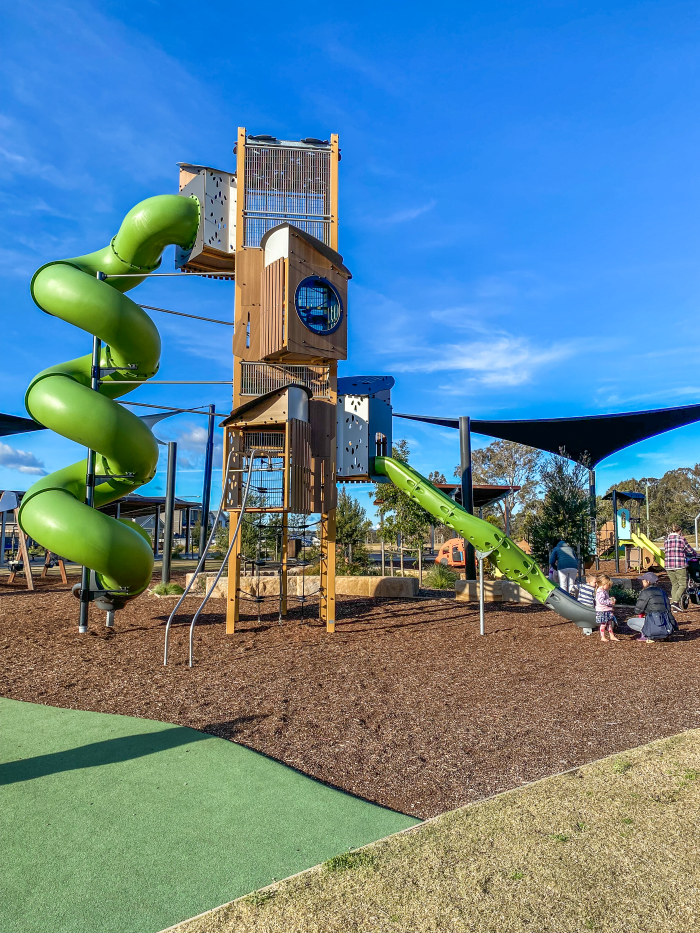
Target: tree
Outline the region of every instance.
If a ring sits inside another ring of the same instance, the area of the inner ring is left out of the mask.
[[[371,522],[367,517],[366,511],[357,500],[348,493],[346,489],[342,488],[338,497],[336,516],[336,540],[347,554],[349,563],[353,562],[353,547],[355,547],[357,558],[359,549],[364,545],[367,533],[371,527]]]
[[[513,442],[499,439],[494,441],[486,447],[472,451],[472,475],[474,484],[487,484],[519,486],[520,490],[509,495],[494,506],[495,513],[499,514],[505,528],[505,508],[507,504],[511,519],[511,532],[516,534],[523,528],[525,520],[536,506],[541,466],[543,459],[542,453],[534,448]],[[461,477],[461,466],[457,465],[454,472],[455,477]]]
[[[549,550],[560,540],[564,540],[574,547],[580,546],[582,557],[586,558],[589,553],[589,517],[588,470],[581,465],[555,455],[546,460],[540,469],[540,480],[544,493],[544,499],[537,504],[526,520],[525,527],[535,558],[544,563],[548,560]]]
[[[396,540],[400,534],[402,543],[406,543],[421,546],[427,530],[434,522],[432,515],[415,502],[404,492],[391,483],[379,483],[375,485],[374,495],[375,503],[379,508],[381,523],[381,534],[384,541]],[[400,462],[408,464],[410,452],[407,441],[401,439],[392,446],[392,457]],[[403,546],[400,553],[402,574],[403,572]]]
[[[447,482],[444,474],[439,471],[435,470],[430,472],[428,476],[428,480],[435,485],[440,484],[444,484]]]

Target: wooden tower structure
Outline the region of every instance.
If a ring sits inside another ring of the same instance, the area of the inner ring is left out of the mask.
[[[338,137],[287,141],[268,136],[254,136],[239,128],[236,148],[237,168],[235,175],[188,163],[180,165],[180,194],[197,198],[204,209],[197,240],[188,251],[179,251],[175,261],[182,270],[235,277],[232,414],[224,421],[224,498],[232,535],[240,518],[243,490],[250,474],[254,496],[245,511],[280,513],[282,524],[281,612],[286,615],[288,518],[291,513],[320,513],[320,616],[330,633],[335,627],[336,423],[338,360],[347,359],[347,283],[351,276],[338,251]],[[241,547],[235,546],[229,562],[226,632],[234,633],[239,618]]]

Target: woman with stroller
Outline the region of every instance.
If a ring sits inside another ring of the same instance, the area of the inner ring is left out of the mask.
[[[635,610],[639,615],[628,619],[626,625],[634,631],[640,632],[639,642],[648,642],[665,639],[678,629],[671,610],[671,604],[667,593],[658,584],[658,576],[652,572],[645,572],[640,578],[643,588],[635,606]]]

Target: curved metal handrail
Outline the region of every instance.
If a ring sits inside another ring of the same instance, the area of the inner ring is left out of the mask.
[[[219,570],[208,593],[207,592],[202,602],[194,615],[190,626],[189,647],[189,667],[193,667],[193,638],[196,621],[217,585],[225,567],[227,566],[229,558],[238,537],[247,503],[253,470],[252,467],[252,461],[256,451],[252,450],[250,456],[250,467],[247,481],[241,505],[241,509],[236,528],[230,542],[229,547]]]
[[[203,551],[191,580],[185,589],[170,615],[166,625],[164,653],[164,666],[167,666],[168,660],[169,635],[172,622],[179,608],[197,579],[198,575],[206,560],[206,556],[215,536],[220,517],[223,510],[224,500],[223,494],[220,504],[209,538]],[[224,477],[228,472],[234,451],[232,448],[229,452]]]

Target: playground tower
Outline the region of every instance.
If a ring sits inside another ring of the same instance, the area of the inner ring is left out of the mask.
[[[239,128],[236,148],[237,168],[235,174],[189,164],[180,164],[180,193],[204,206],[197,238],[190,250],[178,249],[176,263],[181,270],[235,278],[232,412],[225,421],[223,495],[231,529],[236,529],[242,504],[242,493],[251,470],[254,498],[244,511],[280,513],[282,528],[280,582],[282,615],[287,612],[288,532],[290,514],[320,514],[320,616],[330,633],[335,627],[335,571],[336,481],[368,480],[375,450],[373,424],[380,424],[384,451],[391,438],[390,385],[376,386],[358,376],[339,397],[337,363],[347,358],[348,271],[338,250],[338,168],[340,157],[338,138],[288,141],[265,135],[254,136]],[[234,633],[239,618],[241,549],[237,543],[229,560],[226,633]]]

